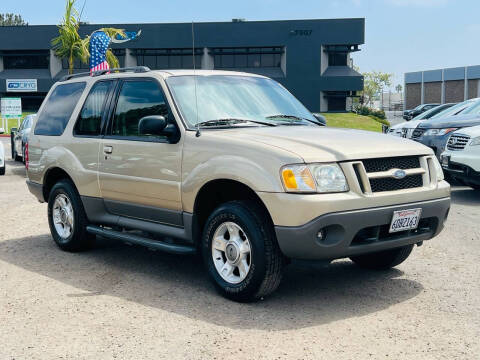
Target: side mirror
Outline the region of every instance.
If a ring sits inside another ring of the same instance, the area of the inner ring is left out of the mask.
[[[153,115],[149,116],[146,116],[140,119],[138,127],[138,131],[139,135],[152,135],[157,136],[164,135],[164,129],[166,128],[167,124],[165,117],[158,115]]]
[[[3,134],[5,132],[3,128],[0,128],[0,134]]]
[[[325,117],[323,115],[316,113],[313,114],[317,121],[320,126],[325,126],[327,125],[327,121]]]

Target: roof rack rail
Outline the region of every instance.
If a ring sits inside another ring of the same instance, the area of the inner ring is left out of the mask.
[[[94,77],[104,75],[108,73],[119,72],[126,72],[143,73],[151,71],[151,69],[145,66],[137,66],[135,67],[115,68],[102,70],[93,72],[92,73],[88,72],[84,72],[75,74],[71,74],[63,76],[59,81],[61,82],[80,77],[90,76]]]

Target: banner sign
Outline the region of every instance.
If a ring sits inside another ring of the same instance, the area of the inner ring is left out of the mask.
[[[22,113],[22,111],[21,98],[1,98],[1,117],[4,118],[17,118],[21,117]]]
[[[37,92],[37,79],[6,79],[6,88],[7,92]]]

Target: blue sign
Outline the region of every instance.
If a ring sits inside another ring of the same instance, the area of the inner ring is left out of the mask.
[[[7,92],[37,92],[37,79],[6,79],[6,88]]]

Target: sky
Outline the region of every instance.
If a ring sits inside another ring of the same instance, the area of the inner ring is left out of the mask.
[[[394,74],[394,84],[403,83],[403,73],[413,71],[480,64],[480,47],[477,42],[480,37],[480,0],[279,0],[243,0],[239,1],[223,0],[174,0],[166,1],[156,0],[77,0],[77,6],[80,10],[86,1],[82,18],[89,23],[121,23],[229,21],[233,18],[243,18],[247,20],[283,20],[364,17],[366,22],[365,35],[365,44],[361,46],[361,51],[353,54],[353,60],[362,72],[375,70]],[[11,12],[20,14],[30,25],[45,24],[57,24],[61,20],[64,8],[65,0],[1,0],[0,13]]]

